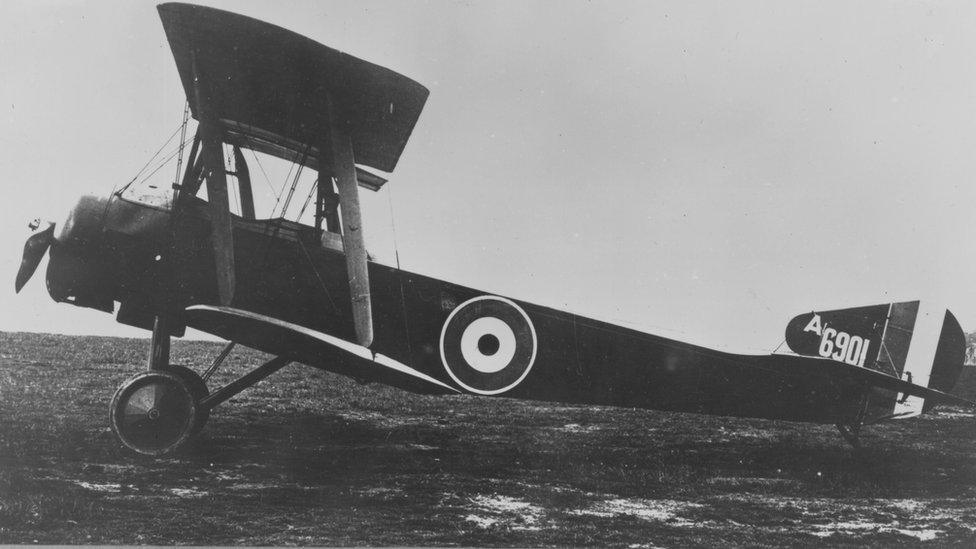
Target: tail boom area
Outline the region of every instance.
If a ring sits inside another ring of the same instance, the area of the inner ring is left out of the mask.
[[[955,316],[945,308],[933,304],[911,301],[837,310],[816,311],[795,317],[786,329],[786,341],[791,350],[800,355],[822,358],[823,367],[832,369],[834,376],[859,381],[872,389],[866,397],[875,420],[917,417],[937,404],[973,405],[973,403],[949,394],[961,374],[965,355],[965,336]]]

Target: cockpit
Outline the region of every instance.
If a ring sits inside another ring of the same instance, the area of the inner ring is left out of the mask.
[[[342,251],[342,227],[339,196],[332,178],[324,182],[317,169],[307,169],[309,163],[318,163],[308,157],[282,158],[232,144],[222,143],[219,154],[223,166],[225,201],[235,228],[266,232],[270,226],[278,237],[320,241],[323,247]],[[186,149],[187,157],[184,163],[182,151],[175,151],[147,175],[139,175],[114,194],[122,200],[162,211],[172,211],[174,198],[180,201],[180,210],[195,212],[204,217],[210,217],[212,207],[210,194],[215,187],[207,184],[206,161],[198,142],[194,140],[194,145]],[[361,186],[377,190],[386,180],[359,169]],[[176,158],[178,179],[174,176],[172,162]]]

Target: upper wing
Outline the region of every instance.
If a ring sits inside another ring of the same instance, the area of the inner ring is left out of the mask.
[[[286,356],[300,362],[358,379],[379,382],[416,393],[429,394],[457,394],[457,390],[404,364],[351,342],[301,326],[263,315],[238,309],[205,305],[196,305],[186,308],[185,317],[188,325],[230,340],[243,340],[250,346],[269,353]]]
[[[198,119],[202,110],[220,126],[228,142],[291,160],[304,156],[305,164],[315,168],[324,157],[318,146],[327,132],[325,96],[332,96],[340,108],[342,120],[349,128],[357,163],[392,172],[420,115],[429,93],[422,85],[389,69],[361,60],[274,25],[236,14],[208,7],[176,3],[159,5],[158,10],[194,117]]]

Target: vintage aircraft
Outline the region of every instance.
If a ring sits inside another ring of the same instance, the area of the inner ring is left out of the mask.
[[[169,3],[158,8],[197,129],[178,183],[139,189],[129,186],[106,197],[84,196],[62,223],[39,226],[28,240],[15,286],[19,292],[50,249],[46,285],[53,300],[116,314],[119,322],[153,331],[147,370],[124,382],[110,402],[111,427],[126,446],[142,454],[159,455],[177,449],[202,428],[214,407],[292,362],[419,393],[480,395],[834,424],[855,444],[862,424],[915,416],[941,403],[972,404],[949,394],[963,367],[965,339],[953,314],[912,302],[806,313],[790,321],[785,340],[793,354],[746,356],[710,350],[424,276],[372,261],[364,246],[358,189],[378,190],[386,181],[365,167],[392,173],[427,99],[428,90],[408,78],[265,22],[207,7]],[[257,152],[317,171],[312,225],[283,218],[257,219],[246,152]],[[187,325],[231,341],[203,374],[169,363],[170,337],[182,336]],[[236,342],[277,357],[211,393],[206,383]],[[230,191],[239,196],[239,215],[231,211]]]

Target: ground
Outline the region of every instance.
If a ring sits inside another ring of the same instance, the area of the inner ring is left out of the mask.
[[[108,403],[118,384],[143,368],[147,342],[142,340],[0,333],[0,543],[343,545],[613,546],[620,547],[757,545],[974,545],[976,538],[976,420],[971,410],[946,408],[922,418],[870,428],[860,450],[851,449],[830,426],[710,417],[602,407],[576,407],[476,397],[421,397],[382,387],[369,386],[299,365],[290,366],[215,410],[200,437],[180,455],[159,459],[140,457],[121,447],[108,427]],[[214,342],[176,342],[172,361],[201,369],[220,349]],[[265,357],[253,351],[235,351],[215,380],[222,384]],[[967,368],[957,394],[976,397],[976,368]]]

